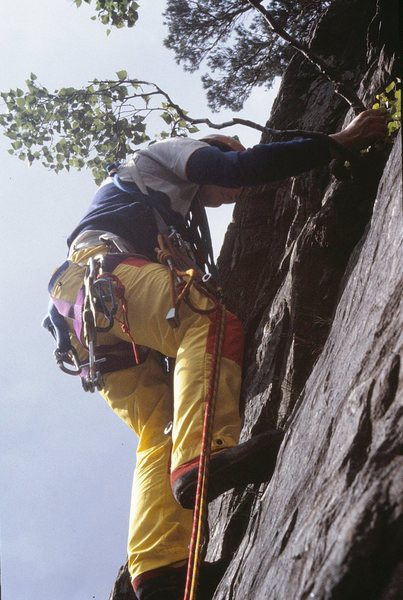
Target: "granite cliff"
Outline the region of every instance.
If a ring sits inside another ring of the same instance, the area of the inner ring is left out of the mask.
[[[244,440],[268,427],[281,427],[286,433],[271,483],[229,492],[209,506],[210,538],[207,559],[227,558],[229,567],[216,593],[215,600],[330,600],[396,600],[403,597],[403,392],[401,365],[403,320],[401,297],[403,290],[401,144],[399,135],[388,148],[367,154],[337,179],[329,167],[252,191],[238,203],[219,260],[228,308],[240,316],[246,328],[247,344],[242,401]],[[312,33],[311,46],[335,67],[368,107],[376,96],[398,73],[397,3],[389,0],[336,0]],[[294,55],[286,72],[269,121],[269,126],[333,132],[353,118],[344,101],[335,96],[332,87],[302,56]],[[111,600],[131,600],[134,596],[124,567],[111,594]]]

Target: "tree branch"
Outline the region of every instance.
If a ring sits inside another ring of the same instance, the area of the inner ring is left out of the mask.
[[[136,81],[141,85],[153,85],[157,91],[164,97],[171,108],[173,108],[181,119],[193,125],[205,124],[210,128],[219,130],[237,125],[242,125],[259,131],[265,133],[281,137],[300,137],[319,138],[328,137],[322,132],[314,132],[297,129],[287,130],[280,130],[261,125],[253,121],[235,117],[230,120],[220,123],[214,123],[208,118],[195,118],[186,113],[181,107],[172,100],[168,93],[163,90],[156,84],[144,81]],[[128,79],[125,83],[132,83]]]
[[[275,33],[300,53],[320,71],[333,85],[336,93],[346,101],[354,111],[357,114],[365,110],[366,108],[353,89],[342,81],[339,73],[331,67],[317,54],[306,45],[300,42],[290,35],[273,17],[268,10],[261,5],[261,0],[247,0],[248,3],[257,10]]]

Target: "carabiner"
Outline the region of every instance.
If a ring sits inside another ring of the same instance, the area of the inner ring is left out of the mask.
[[[74,348],[72,348],[67,352],[61,352],[57,349],[53,352],[58,366],[64,373],[75,376],[80,375],[82,370],[80,365],[78,356]],[[74,368],[67,367],[65,363],[71,364]]]

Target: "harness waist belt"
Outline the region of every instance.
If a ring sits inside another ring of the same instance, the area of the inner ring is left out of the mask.
[[[74,252],[102,244],[109,249],[113,248],[114,252],[119,251],[117,252],[128,254],[134,254],[139,255],[138,253],[132,244],[126,240],[110,232],[101,230],[87,230],[80,233],[73,241],[71,245],[68,257],[70,260]]]

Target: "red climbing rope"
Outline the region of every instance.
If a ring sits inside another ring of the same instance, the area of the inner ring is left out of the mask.
[[[217,318],[216,322],[214,348],[212,358],[212,370],[210,375],[204,415],[203,429],[195,503],[186,582],[184,600],[195,600],[197,596],[197,589],[202,557],[202,547],[207,521],[207,496],[208,480],[215,407],[220,371],[220,362],[225,331],[225,306],[219,302],[217,309]]]

